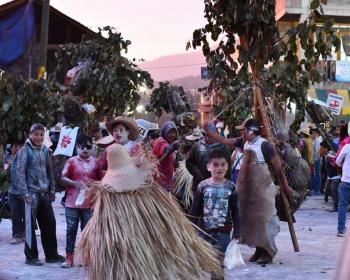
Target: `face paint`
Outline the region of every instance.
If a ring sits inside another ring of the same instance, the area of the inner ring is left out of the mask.
[[[114,127],[113,132],[113,136],[117,144],[124,145],[129,142],[129,138],[128,140],[129,134],[130,132],[127,130],[125,126],[121,124],[118,124]]]
[[[86,144],[82,145],[78,144],[77,147],[77,151],[78,155],[82,158],[89,158],[91,154],[92,149],[92,145],[90,144]]]

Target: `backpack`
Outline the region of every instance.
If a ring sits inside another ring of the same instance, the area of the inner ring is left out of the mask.
[[[18,159],[18,152],[17,152],[10,166],[9,165],[10,171],[11,181],[12,183],[16,182],[16,178]],[[24,145],[24,147],[22,147],[26,150],[27,156],[27,160],[26,164],[27,168],[31,165],[34,159],[33,151],[31,149],[28,145]],[[45,152],[45,156],[47,159],[48,154],[48,150],[45,145],[44,147],[43,145],[44,154]]]

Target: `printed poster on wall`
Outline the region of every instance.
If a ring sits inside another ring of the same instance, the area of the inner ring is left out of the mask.
[[[344,97],[343,96],[332,93],[329,93],[328,96],[327,101],[327,105],[332,114],[336,115],[340,115],[343,105],[344,101]]]
[[[341,82],[350,82],[350,61],[336,61],[336,81]]]

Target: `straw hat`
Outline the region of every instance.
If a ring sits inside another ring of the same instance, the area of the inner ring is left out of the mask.
[[[108,186],[112,191],[117,192],[123,192],[130,191],[146,187],[146,175],[144,171],[136,167],[136,163],[135,159],[131,157],[127,151],[122,145],[118,144],[113,144],[107,147],[107,156],[108,168],[105,175],[102,180],[101,183]]]
[[[194,130],[193,128],[192,134],[185,137],[187,141],[188,140],[191,141],[195,141],[200,139],[202,138],[202,134],[200,129],[196,128]]]
[[[310,128],[308,127],[304,127],[304,128],[299,130],[299,131],[297,132],[302,133],[308,136],[311,136],[310,132]]]
[[[96,145],[104,147],[104,146],[108,146],[109,145],[115,141],[114,137],[112,135],[108,135],[108,136],[103,137],[96,141]]]
[[[127,127],[130,133],[128,138],[133,141],[137,139],[139,135],[139,131],[137,123],[132,119],[131,118],[123,117],[118,117],[114,120],[106,123],[106,127],[110,134],[113,135],[113,129],[117,124],[121,124]]]

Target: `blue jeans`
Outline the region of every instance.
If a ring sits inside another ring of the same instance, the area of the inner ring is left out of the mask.
[[[314,169],[311,175],[311,177],[312,191],[317,192],[321,191],[320,190],[321,178],[321,161],[316,159]]]
[[[80,222],[81,232],[84,228],[88,222],[92,215],[92,211],[91,209],[87,209],[73,208],[66,207],[65,209],[65,213],[67,225],[66,244],[66,252],[73,253],[75,248],[76,238],[79,224],[79,220]]]
[[[222,253],[225,254],[227,248],[230,242],[230,233],[224,233],[217,232],[213,233],[210,233],[209,236],[201,234],[201,235],[205,240],[211,244],[218,250]]]
[[[339,199],[338,206],[338,232],[343,233],[344,233],[346,228],[345,226],[346,220],[346,216],[347,208],[350,197],[350,183],[342,182],[341,182],[339,186],[338,193],[338,201]]]

